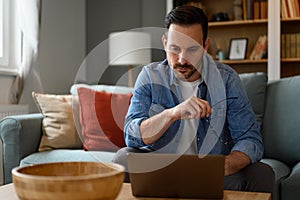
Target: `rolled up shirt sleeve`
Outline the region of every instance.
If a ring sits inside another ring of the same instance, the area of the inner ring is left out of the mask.
[[[231,151],[240,151],[246,154],[250,159],[252,163],[259,161],[263,155],[263,147],[264,149],[262,138],[260,131],[260,128],[258,124],[253,110],[249,100],[240,80],[237,75],[233,75],[228,81],[228,87],[227,91],[229,91],[227,95],[230,97],[239,97],[236,99],[232,100],[232,103],[228,104],[227,117],[228,124],[232,139],[234,144]]]
[[[147,72],[143,69],[139,75],[135,85],[135,87],[134,91],[125,121],[124,128],[124,134],[125,142],[128,147],[140,148],[146,146],[142,140],[140,129],[140,125],[142,121],[148,118],[149,118],[149,108],[151,104],[151,97],[150,90],[151,92],[149,81],[150,81]]]

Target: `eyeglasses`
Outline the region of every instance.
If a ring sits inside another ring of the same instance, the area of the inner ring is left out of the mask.
[[[208,127],[211,127],[212,132],[216,137],[217,135],[218,139],[222,144],[227,145],[228,145],[233,142],[233,141],[238,139],[248,132],[254,125],[256,123],[254,123],[245,131],[239,136],[237,138],[233,138],[227,141],[225,141],[221,138],[220,134],[217,133],[217,132],[211,123],[210,123],[212,119],[216,118],[218,117],[210,118],[210,119],[206,117],[204,118],[206,122],[208,125]],[[232,99],[236,99],[239,97],[229,97],[227,98],[222,100],[214,104],[212,107],[213,108],[217,105],[225,101]]]

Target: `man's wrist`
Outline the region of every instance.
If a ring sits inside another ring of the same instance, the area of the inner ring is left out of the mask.
[[[171,108],[169,109],[165,109],[164,114],[165,114],[165,118],[166,116],[171,122],[172,123],[177,120],[181,118],[176,112],[177,111],[173,109],[175,108]]]
[[[250,159],[245,153],[238,151],[233,151],[228,155],[226,156],[225,161],[225,176],[233,174],[239,171],[251,163]]]

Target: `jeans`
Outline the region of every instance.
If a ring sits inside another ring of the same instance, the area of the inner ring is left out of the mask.
[[[275,188],[275,176],[273,171],[271,167],[264,163],[260,162],[255,163],[250,165],[246,167],[240,171],[234,174],[224,177],[224,190],[248,191],[251,192],[264,192],[271,193],[272,199],[273,200],[277,199],[275,193],[276,195]],[[132,148],[128,147],[124,147],[117,152],[113,159],[113,162],[125,166],[126,170],[124,182],[130,182],[127,165],[126,155],[128,152],[141,153],[146,153],[139,149]]]

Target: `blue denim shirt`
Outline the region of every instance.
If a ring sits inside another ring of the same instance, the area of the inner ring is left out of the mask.
[[[144,67],[138,77],[135,86],[129,109],[127,114],[124,128],[125,140],[127,146],[136,148],[147,149],[151,151],[160,151],[166,153],[176,153],[177,148],[182,132],[184,120],[177,120],[169,127],[160,139],[149,145],[144,144],[141,138],[140,127],[141,122],[146,119],[167,109],[174,107],[183,101],[181,94],[180,88],[175,82],[175,77],[173,71],[168,65],[167,59],[162,62],[152,63]],[[259,161],[263,155],[263,144],[256,118],[238,75],[232,68],[226,65],[212,61],[219,71],[224,84],[226,98],[224,100],[227,107],[224,114],[225,118],[219,133],[212,128],[216,138],[210,149],[207,153],[212,154],[220,154],[227,155],[232,151],[240,151],[248,155],[252,163]],[[197,134],[197,147],[199,152],[207,135],[207,131],[210,126],[209,119],[200,118]],[[203,77],[204,81],[198,86],[199,89],[197,97],[205,99],[211,103],[212,101],[206,82],[207,78]],[[212,104],[213,112],[217,112]],[[216,88],[217,92],[222,89]]]

